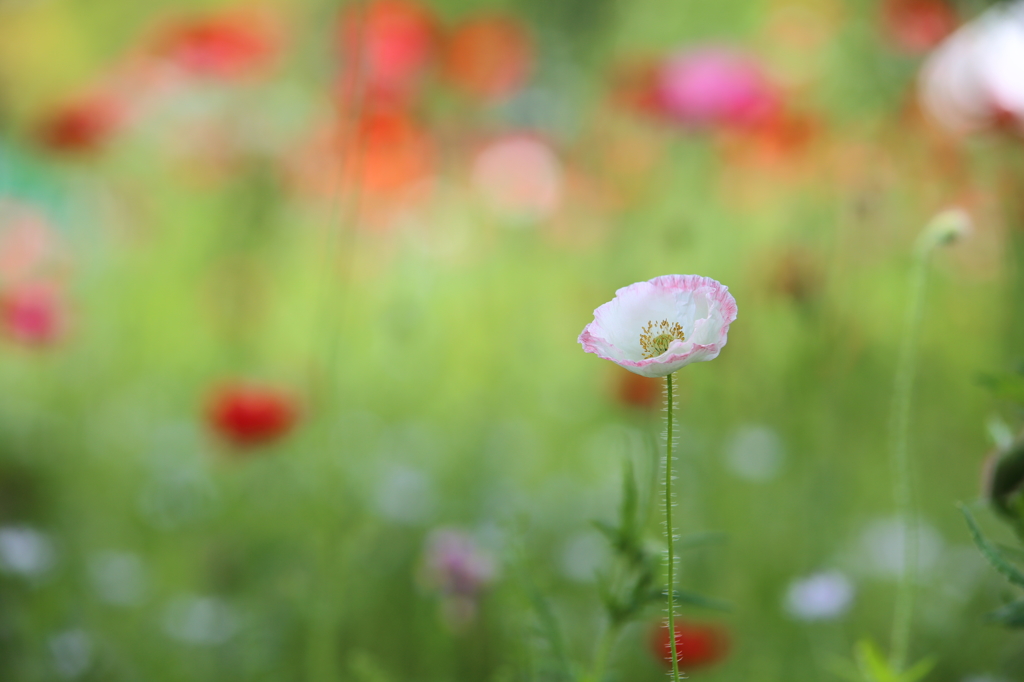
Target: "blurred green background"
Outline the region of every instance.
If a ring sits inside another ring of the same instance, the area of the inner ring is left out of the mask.
[[[940,208],[963,205],[975,222],[970,237],[935,254],[927,296],[910,429],[920,536],[913,656],[937,655],[934,681],[1024,681],[1021,637],[984,622],[1007,591],[974,549],[954,502],[980,498],[983,459],[995,436],[1019,428],[1020,410],[987,389],[980,377],[1013,370],[1023,354],[1018,272],[1022,145],[1008,132],[956,138],[929,120],[916,102],[918,71],[930,48],[982,7],[943,5],[954,23],[908,46],[892,3],[821,0],[662,3],[642,1],[265,3],[0,0],[0,269],[7,335],[0,346],[0,680],[557,681],[544,613],[556,619],[581,681],[604,625],[596,576],[614,557],[592,520],[614,521],[627,460],[652,501],[662,425],[660,389],[582,351],[574,339],[619,286],[669,273],[699,273],[728,285],[740,309],[722,356],[679,372],[678,526],[681,532],[723,531],[725,542],[683,553],[680,586],[730,603],[729,612],[686,607],[682,618],[727,632],[728,653],[691,674],[694,679],[794,682],[831,680],[862,636],[887,641],[899,557],[888,450],[890,401],[906,313],[914,238]],[[767,74],[779,114],[761,126],[679,122],[646,104],[648,67],[683,49],[727,45]],[[663,608],[654,602],[614,646],[607,680],[661,680],[666,670],[649,644]],[[472,585],[451,587],[435,569],[438,532],[458,537]],[[797,581],[825,572],[842,585],[832,609],[802,611]],[[460,31],[477,18],[498,17],[489,33],[458,52]],[[654,501],[647,536],[655,552],[663,542]],[[232,398],[256,410],[237,417]],[[980,513],[993,537],[1008,536]]]

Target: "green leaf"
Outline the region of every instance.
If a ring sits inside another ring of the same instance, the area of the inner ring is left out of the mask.
[[[855,659],[863,677],[869,682],[899,682],[899,678],[891,669],[888,663],[873,641],[866,639],[858,641],[855,647]]]
[[[981,374],[978,378],[978,382],[993,393],[994,397],[1021,403],[1024,403],[1024,377],[1019,374],[1011,373],[1002,373],[1000,374]]]
[[[528,596],[537,616],[538,620],[536,627],[538,635],[547,642],[550,648],[555,666],[554,672],[559,679],[572,680],[572,668],[567,655],[564,640],[557,619],[549,602],[535,585],[530,581],[527,585]]]
[[[864,682],[864,678],[856,666],[849,660],[842,656],[833,656],[825,663],[825,667],[834,675],[850,682]]]
[[[936,662],[935,658],[929,656],[919,661],[906,671],[901,674],[899,678],[899,682],[917,682],[927,676],[935,666]]]
[[[617,548],[622,544],[622,538],[619,529],[606,522],[598,520],[591,521],[592,525],[606,537],[610,544]]]
[[[1005,605],[997,610],[990,613],[987,617],[989,620],[1011,628],[1024,628],[1024,600],[1019,600]]]
[[[1014,561],[1024,561],[1024,549],[1011,546],[1000,543],[996,543],[995,546],[1002,554],[1007,556]]]
[[[855,646],[854,656],[860,675],[857,682],[920,682],[934,667],[936,660],[932,657],[927,657],[919,661],[908,669],[901,671],[895,669],[872,640],[868,639],[861,639]],[[843,677],[850,678],[848,670],[838,667],[833,671]]]
[[[966,520],[973,540],[990,564],[1013,584],[1024,588],[1024,573],[1004,558],[997,548],[984,537],[973,516],[964,504],[958,505]]]

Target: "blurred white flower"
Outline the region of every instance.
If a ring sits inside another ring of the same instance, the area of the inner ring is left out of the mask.
[[[566,577],[579,582],[594,582],[599,569],[607,563],[610,554],[607,540],[595,531],[588,531],[571,536],[564,545],[561,553],[560,564],[562,572]]]
[[[943,126],[956,133],[968,133],[1004,123],[1024,130],[1024,38],[1024,2],[1019,1],[993,7],[955,32],[934,51],[923,66],[920,77],[920,96],[924,109]]]
[[[795,618],[806,621],[827,620],[839,618],[847,612],[854,596],[854,587],[850,580],[840,571],[828,571],[815,574],[793,581],[787,590],[784,601],[784,607],[788,614]]]
[[[765,482],[777,477],[784,460],[784,453],[781,440],[775,431],[765,426],[747,425],[739,428],[730,441],[726,450],[726,461],[731,471],[741,478],[755,482]]]
[[[55,553],[52,542],[45,534],[27,527],[5,527],[0,530],[0,568],[3,572],[22,575],[27,577],[40,576],[51,568],[55,560]]]
[[[666,275],[618,289],[613,300],[598,307],[594,312],[594,320],[585,327],[577,340],[586,352],[595,354],[637,374],[650,377],[664,377],[693,362],[709,361],[716,358],[726,343],[730,324],[735,320],[737,312],[736,302],[725,286],[712,279],[695,275]]]
[[[58,673],[65,678],[71,679],[81,676],[90,667],[93,649],[91,640],[85,632],[75,629],[57,634],[49,638],[48,646],[53,659],[53,664]]]
[[[198,645],[214,645],[223,643],[232,637],[239,628],[239,618],[234,609],[224,601],[216,597],[189,595],[183,595],[172,600],[164,610],[163,623],[164,631],[173,638],[186,643]]]
[[[433,516],[436,505],[436,496],[431,479],[423,471],[405,466],[394,466],[384,474],[379,483],[376,496],[376,506],[381,515],[392,521],[411,525],[427,523]]]
[[[90,557],[88,564],[89,575],[94,589],[102,600],[108,603],[121,606],[131,606],[139,604],[144,598],[146,590],[146,581],[145,570],[140,557],[132,552],[110,551],[100,551]]]
[[[904,537],[909,533],[908,526],[913,526],[916,530],[912,537],[917,542],[917,571],[919,576],[935,568],[943,554],[945,543],[940,533],[933,527],[922,520],[910,525],[901,518],[888,518],[874,521],[864,530],[854,551],[860,567],[867,572],[881,578],[898,578],[902,573],[904,558]]]

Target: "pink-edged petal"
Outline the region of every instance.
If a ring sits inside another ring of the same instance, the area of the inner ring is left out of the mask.
[[[725,286],[712,279],[694,275],[669,275],[619,288],[613,300],[596,309],[594,321],[587,325],[578,339],[584,349],[640,375],[651,377],[665,376],[690,363],[714,359],[726,343],[729,326],[736,318],[737,310],[735,301]],[[640,344],[640,335],[646,323],[661,320],[679,323],[684,331],[685,341],[673,341],[666,352],[654,358],[644,358]]]

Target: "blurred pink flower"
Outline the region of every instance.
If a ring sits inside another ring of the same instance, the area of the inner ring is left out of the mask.
[[[426,5],[412,0],[374,0],[363,8],[350,7],[341,17],[340,39],[343,62],[343,83],[349,86],[361,79],[367,96],[371,101],[404,104],[416,92],[436,53],[437,31],[433,14]]]
[[[738,52],[719,47],[706,47],[681,52],[669,57],[657,70],[655,92],[657,106],[664,117],[676,123],[694,127],[717,126],[750,126],[774,115],[779,107],[779,94],[756,61]]]
[[[445,595],[473,597],[494,580],[498,569],[492,556],[480,548],[469,534],[453,528],[441,528],[432,532],[427,539],[423,569],[423,583]]]
[[[527,222],[532,222],[549,218],[558,208],[562,198],[563,172],[562,163],[550,145],[532,134],[512,133],[492,141],[479,152],[473,162],[472,181],[491,207],[507,217]]]
[[[10,283],[23,281],[37,275],[52,261],[57,249],[56,238],[46,218],[30,206],[9,200],[0,200],[0,285]]]
[[[4,334],[14,341],[29,346],[48,346],[60,339],[66,327],[66,314],[63,301],[56,286],[50,283],[40,282],[31,282],[12,286],[0,294],[0,320]]]
[[[477,16],[468,20],[455,29],[447,40],[444,53],[443,72],[450,82],[465,93],[483,100],[499,100],[512,96],[524,86],[532,70],[534,59],[533,41],[525,26],[514,17],[498,14]]]
[[[593,353],[640,375],[651,377],[665,376],[693,362],[714,360],[725,345],[730,324],[736,319],[737,309],[735,301],[727,287],[712,279],[695,275],[666,275],[618,289],[614,299],[594,310],[594,321],[585,327],[578,340],[586,352]]]
[[[924,110],[945,128],[955,133],[965,134],[987,129],[1008,127],[1020,131],[1024,130],[1024,10],[1024,2],[1019,1],[1010,4],[995,6],[951,35],[929,56],[920,73],[920,97]]]
[[[442,619],[451,630],[462,631],[476,619],[479,596],[483,589],[495,580],[497,573],[497,566],[491,554],[480,548],[469,534],[453,528],[439,528],[428,536],[419,580],[423,586],[438,593],[441,600],[439,605]]]

